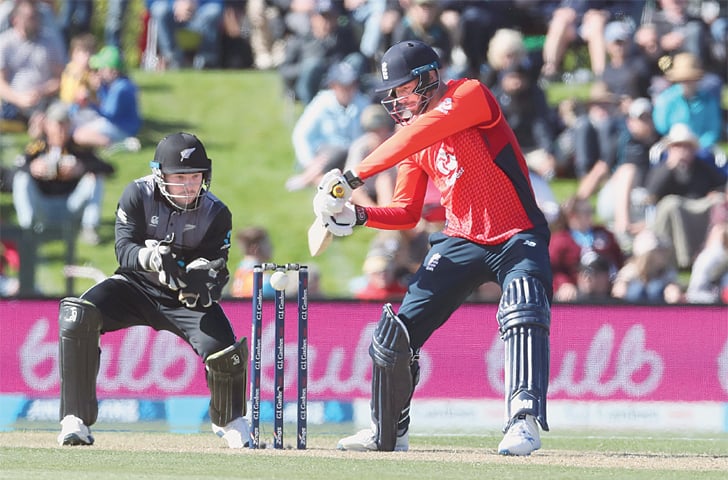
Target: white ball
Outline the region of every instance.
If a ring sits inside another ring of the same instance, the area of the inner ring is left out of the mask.
[[[276,271],[271,275],[270,279],[270,283],[273,288],[280,291],[286,289],[288,282],[288,277],[286,273],[282,271]]]

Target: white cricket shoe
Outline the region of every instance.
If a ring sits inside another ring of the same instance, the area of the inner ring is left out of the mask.
[[[94,438],[91,434],[90,429],[85,425],[81,419],[73,415],[66,415],[61,421],[62,430],[61,431],[57,438],[59,445],[67,445],[71,446],[82,445],[92,445],[94,442]]]
[[[533,415],[522,414],[518,416],[517,420],[511,425],[498,447],[498,453],[504,455],[526,456],[537,450],[541,447],[539,428]]]
[[[212,431],[218,436],[224,439],[227,443],[229,448],[241,448],[248,447],[251,438],[250,431],[247,420],[242,417],[238,417],[222,427],[212,424]]]
[[[374,427],[361,430],[353,435],[340,439],[337,445],[338,450],[363,452],[370,451],[378,451]],[[397,438],[394,450],[403,452],[408,451],[409,446],[408,431]]]

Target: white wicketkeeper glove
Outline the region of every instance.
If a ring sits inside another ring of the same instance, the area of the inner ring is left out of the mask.
[[[178,290],[186,285],[182,278],[184,273],[183,269],[178,263],[175,256],[171,251],[172,239],[160,241],[149,239],[145,241],[145,247],[140,250],[138,254],[138,259],[141,266],[144,270],[152,272],[158,272],[159,281],[174,291]]]

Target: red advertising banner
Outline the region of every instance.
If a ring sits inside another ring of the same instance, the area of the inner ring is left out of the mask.
[[[728,401],[728,311],[727,307],[669,306],[600,306],[554,305],[552,313],[550,398],[567,400],[660,401]],[[496,304],[465,304],[432,337],[421,352],[421,376],[416,398],[503,398],[503,347],[495,318]],[[171,396],[208,396],[203,364],[184,341],[167,332],[157,332],[144,326],[101,336],[101,366],[98,378],[99,398],[165,398]],[[371,370],[368,348],[373,329],[382,312],[380,304],[349,302],[312,302],[309,306],[309,399],[316,400],[369,398]],[[23,395],[29,398],[51,398],[59,396],[57,301],[1,301],[0,309],[0,395]],[[274,337],[272,303],[264,306],[262,389],[264,398],[272,398]],[[288,302],[286,338],[286,397],[296,398],[296,302]],[[222,303],[238,336],[250,336],[251,304],[246,301],[229,301]]]

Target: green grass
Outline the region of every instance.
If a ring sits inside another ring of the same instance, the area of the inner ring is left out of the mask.
[[[545,434],[543,448],[529,457],[503,457],[495,454],[500,432],[490,432],[483,435],[412,435],[410,453],[371,453],[339,452],[333,449],[341,433],[319,426],[310,434],[308,451],[286,450],[233,451],[224,448],[221,442],[209,433],[183,435],[147,432],[119,432],[98,430],[94,447],[59,448],[55,443],[55,431],[19,431],[0,434],[1,479],[92,478],[102,480],[128,478],[166,479],[179,478],[212,479],[338,479],[463,479],[537,477],[541,480],[564,479],[715,479],[724,478],[728,467],[728,435],[687,435],[676,433],[644,434],[636,432],[621,435],[613,433],[569,431],[558,434]]]

